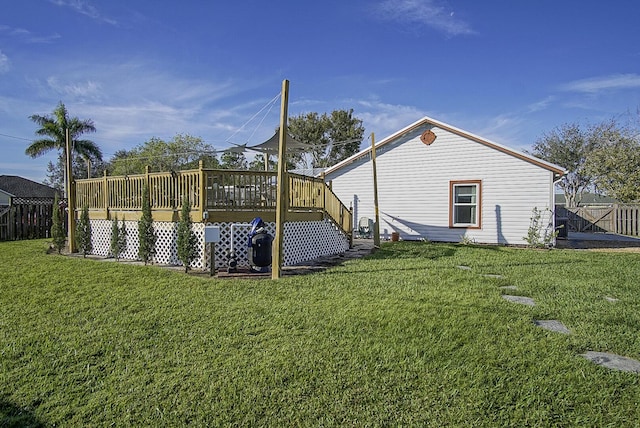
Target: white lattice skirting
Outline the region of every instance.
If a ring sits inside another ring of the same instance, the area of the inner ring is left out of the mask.
[[[288,266],[297,264],[323,256],[342,253],[349,249],[349,239],[329,220],[313,222],[289,222],[284,224],[284,265]],[[247,252],[248,236],[251,230],[247,223],[193,223],[192,229],[197,239],[197,256],[190,266],[194,269],[210,270],[210,246],[204,244],[204,229],[206,225],[220,226],[221,241],[214,246],[216,269],[227,266],[227,255],[232,246],[235,252],[240,266],[248,265]],[[154,263],[166,265],[182,265],[177,256],[177,223],[169,222],[153,222],[157,238]],[[110,250],[112,220],[91,220],[93,255],[108,257],[112,254]],[[138,227],[136,221],[125,221],[127,248],[119,257],[126,260],[138,260]],[[266,229],[273,237],[275,234],[275,223],[266,223]]]

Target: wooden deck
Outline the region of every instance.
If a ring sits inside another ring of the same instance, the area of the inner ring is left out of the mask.
[[[192,222],[208,222],[249,221],[258,215],[267,221],[275,221],[277,185],[277,173],[271,172],[203,169],[201,162],[199,169],[192,170],[151,173],[123,176],[109,176],[75,181],[75,208],[78,213],[84,206],[88,206],[90,219],[112,219],[115,214],[119,219],[136,220],[140,218],[142,207],[142,193],[146,182],[149,187],[151,207],[154,221],[178,221],[183,198],[187,197],[190,201]],[[352,213],[336,196],[322,179],[287,173],[287,221],[319,220],[329,217],[347,234],[352,233]]]

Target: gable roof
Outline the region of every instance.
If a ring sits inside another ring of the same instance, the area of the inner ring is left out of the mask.
[[[430,125],[450,132],[502,152],[523,160],[553,172],[558,179],[567,173],[565,169],[559,166],[535,157],[526,153],[515,150],[494,142],[485,139],[468,132],[426,116],[425,117],[387,137],[375,144],[376,149],[399,139],[418,128],[426,125]],[[324,174],[330,174],[346,166],[363,157],[370,155],[371,146],[361,151],[327,169]]]
[[[18,176],[8,175],[0,175],[0,190],[14,197],[37,198],[53,198],[57,190],[51,187],[23,178]]]

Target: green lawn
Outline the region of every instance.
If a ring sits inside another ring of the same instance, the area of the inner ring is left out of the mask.
[[[640,254],[602,253],[566,250],[549,251],[406,242],[386,244],[375,255],[315,274],[272,280],[217,280],[154,267],[45,254],[46,241],[0,242],[0,426],[178,426],[190,424],[197,426],[425,426],[638,426],[640,419],[640,375],[601,368],[578,356],[586,350],[608,351],[640,360]],[[535,308],[502,300],[503,285],[517,285],[516,293],[536,299]],[[535,319],[561,319],[573,335],[554,333],[532,325]],[[501,274],[504,278],[487,277],[482,274]]]

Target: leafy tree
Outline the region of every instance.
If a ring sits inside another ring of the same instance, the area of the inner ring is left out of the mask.
[[[618,200],[627,203],[640,201],[640,141],[632,129],[618,126],[614,121],[610,121],[593,128],[592,133],[592,138],[597,141],[596,147],[589,156],[586,166],[587,171],[593,176],[593,180],[597,189]]]
[[[364,132],[363,121],[353,116],[353,109],[349,110],[334,110],[329,116],[325,112],[321,115],[315,112],[303,114],[289,119],[288,130],[292,137],[304,144],[308,144],[310,148],[303,153],[291,156],[297,167],[307,168],[326,167],[335,164],[358,152]]]
[[[66,239],[66,234],[64,226],[64,220],[60,213],[61,210],[58,193],[56,193],[54,199],[53,209],[51,234],[54,248],[57,250],[58,254],[60,254],[62,249],[65,245]]]
[[[43,137],[33,141],[26,149],[25,153],[33,158],[38,157],[52,150],[60,150],[62,154],[62,166],[66,165],[66,129],[69,129],[71,145],[73,152],[90,159],[97,161],[102,160],[102,153],[99,147],[91,140],[79,139],[82,134],[88,133],[96,131],[93,121],[89,119],[81,120],[76,117],[69,117],[69,114],[64,104],[60,102],[53,112],[52,116],[31,115],[30,119],[41,127],[35,131],[37,135]]]
[[[621,201],[630,202],[640,200],[640,143],[637,131],[631,125],[621,126],[615,119],[582,128],[576,124],[564,125],[543,136],[534,146],[533,154],[541,158],[565,167],[569,172],[559,184],[565,194],[567,207],[575,207],[579,203],[583,191],[589,188],[593,188]]]
[[[547,161],[560,165],[569,171],[558,184],[564,193],[567,207],[575,207],[584,191],[592,184],[592,178],[586,167],[587,158],[594,147],[594,141],[588,137],[588,133],[577,124],[573,123],[560,126],[545,134],[534,144],[532,154]]]
[[[155,137],[131,150],[121,150],[116,153],[111,160],[108,168],[111,174],[116,175],[141,174],[145,172],[145,167],[149,166],[152,171],[175,171],[198,168],[199,160],[203,160],[204,168],[219,168],[219,162],[215,155],[215,150],[211,145],[204,143],[202,139],[185,134],[178,134],[169,142]]]
[[[146,182],[143,187],[142,210],[142,215],[138,223],[138,230],[139,242],[138,257],[144,261],[145,265],[150,261],[155,253],[155,246],[157,238],[153,228],[153,223],[148,184]]]
[[[82,253],[84,257],[93,250],[91,237],[92,233],[89,216],[89,210],[87,205],[85,205],[82,210],[81,215],[76,227],[76,244],[78,248]]]
[[[329,138],[332,143],[327,159],[327,166],[331,166],[345,159],[358,152],[364,135],[364,128],[361,120],[353,117],[353,108],[348,111],[344,110],[339,110],[333,111],[329,117],[330,124],[329,131]]]
[[[252,171],[265,171],[265,156],[259,153],[249,164],[248,169]],[[269,156],[268,165],[268,171],[275,171],[277,166],[277,159],[273,156]]]
[[[97,177],[102,175],[105,168],[105,163],[101,160],[89,160],[77,154],[73,158],[72,162],[73,174],[74,178],[89,178],[86,176]],[[64,154],[59,154],[56,163],[49,161],[47,167],[47,172],[46,177],[43,183],[61,192],[64,192],[65,162]],[[88,172],[87,164],[88,160],[90,164],[90,169]]]
[[[182,262],[185,267],[185,272],[188,272],[191,263],[195,258],[197,253],[196,242],[196,237],[192,230],[192,223],[190,215],[191,206],[188,197],[185,196],[182,203],[181,214],[177,232],[177,251],[178,259]]]
[[[247,170],[247,161],[245,155],[242,153],[238,153],[230,151],[225,151],[221,156],[221,163],[220,167],[224,169],[243,170]]]
[[[116,213],[112,222],[111,245],[111,252],[114,257],[118,260],[123,252],[126,250],[127,241],[127,237],[124,217],[123,216],[121,228],[118,223],[118,218]]]
[[[63,156],[62,154],[58,156],[58,161],[55,165],[53,162],[49,161],[47,166],[47,170],[46,177],[43,181],[43,184],[47,185],[55,189],[62,194],[65,192],[64,183],[65,172]]]
[[[288,131],[294,139],[304,144],[309,145],[309,149],[302,153],[293,154],[291,158],[297,167],[306,168],[306,169],[323,166],[325,154],[330,143],[328,132],[330,124],[326,114],[319,115],[316,111],[289,118],[288,125]]]

